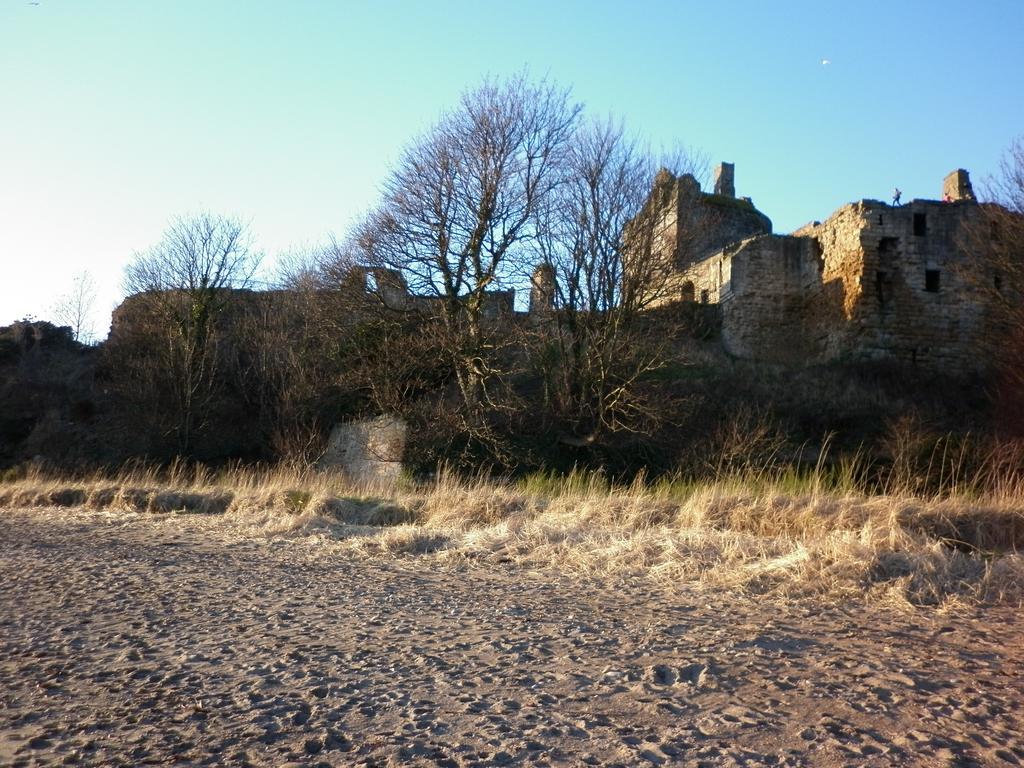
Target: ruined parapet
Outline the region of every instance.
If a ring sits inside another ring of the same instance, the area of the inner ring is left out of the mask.
[[[947,175],[943,181],[943,195],[942,199],[945,201],[976,201],[976,199],[969,176],[968,170],[963,169],[956,169]]]
[[[652,190],[640,213],[627,224],[623,233],[625,248],[630,258],[642,259],[650,256],[663,263],[669,276],[669,283],[662,295],[652,298],[653,306],[686,299],[685,287],[678,278],[732,244],[754,236],[772,233],[772,222],[747,199],[736,199],[732,182],[733,164],[724,163],[719,168],[716,183],[717,194],[703,193],[697,181],[689,173],[678,177],[663,168],[656,176]],[[716,279],[715,290],[708,292],[707,303],[715,303],[723,281]],[[701,267],[704,272],[708,265]]]
[[[373,273],[381,299],[385,305],[391,308],[404,308],[409,296],[408,286],[404,277],[399,271],[388,269],[376,269]]]
[[[491,321],[506,321],[514,315],[515,289],[505,289],[485,292],[480,309],[481,317]]]
[[[374,297],[390,309],[406,309],[409,302],[409,291],[405,278],[398,270],[362,265],[356,265],[349,270],[347,282],[350,287],[358,292],[363,292],[370,296]]]
[[[733,163],[721,162],[716,168],[714,172],[714,194],[732,198],[736,197],[735,188],[735,180],[734,175],[735,167]]]
[[[549,264],[541,264],[536,267],[531,277],[531,288],[529,306],[529,315],[542,315],[551,313],[554,309],[556,285],[555,269]]]
[[[332,431],[325,451],[317,465],[321,468],[339,470],[354,480],[361,482],[392,482],[400,476],[407,435],[407,423],[398,418],[389,416],[380,416],[376,418],[337,424]]]

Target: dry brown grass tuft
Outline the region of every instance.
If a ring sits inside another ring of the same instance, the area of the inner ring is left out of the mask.
[[[705,484],[638,481],[628,486],[614,486],[595,474],[575,473],[566,477],[537,476],[517,483],[483,478],[468,482],[443,473],[433,483],[380,487],[353,485],[337,475],[282,469],[233,469],[219,474],[179,465],[163,472],[137,469],[70,482],[36,472],[0,485],[0,507],[82,507],[134,514],[220,514],[225,526],[238,535],[300,538],[366,557],[430,556],[452,564],[499,563],[531,568],[554,568],[580,574],[641,575],[663,583],[696,582],[710,586],[784,597],[865,595],[912,605],[941,605],[959,601],[1020,602],[1024,599],[1024,493],[1002,484],[997,492],[924,498],[905,493],[869,497],[813,478],[729,476]]]

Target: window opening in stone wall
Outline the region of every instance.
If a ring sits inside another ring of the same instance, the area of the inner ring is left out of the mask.
[[[891,288],[891,283],[889,273],[883,270],[878,270],[875,276],[875,286],[878,303],[883,306],[886,305],[890,298]]]
[[[883,225],[883,216],[884,215],[880,214],[878,216],[878,225],[881,226]]]
[[[709,291],[706,289],[701,289],[701,304],[709,304]]]
[[[993,284],[996,291],[1001,292],[1002,290],[1003,282],[1002,277],[1000,273],[996,272],[993,277]]]
[[[940,271],[936,269],[926,269],[925,274],[925,290],[928,292],[939,292],[940,286]]]
[[[927,225],[926,214],[922,213],[913,213],[913,230],[915,236],[925,236],[927,232]]]
[[[880,239],[878,250],[880,258],[884,263],[896,258],[898,246],[898,238],[892,237],[884,237]]]
[[[695,299],[695,287],[693,281],[686,281],[682,284],[680,299],[684,302],[693,302]]]
[[[366,272],[366,282],[365,287],[367,292],[371,294],[376,294],[378,291],[378,283],[376,275],[371,272]]]

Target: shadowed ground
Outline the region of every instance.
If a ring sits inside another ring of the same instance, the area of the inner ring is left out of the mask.
[[[1024,765],[1024,624],[1012,608],[898,612],[852,603],[841,607],[818,601],[783,605],[683,586],[668,591],[645,580],[586,580],[493,566],[452,570],[426,557],[362,560],[306,539],[239,538],[218,516],[122,515],[40,510],[4,512],[0,557],[0,764],[152,764],[465,765],[691,764],[726,765]]]

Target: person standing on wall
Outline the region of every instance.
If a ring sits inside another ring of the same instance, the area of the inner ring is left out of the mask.
[[[893,192],[893,198],[892,205],[895,207],[900,205],[901,191],[897,186]]]

